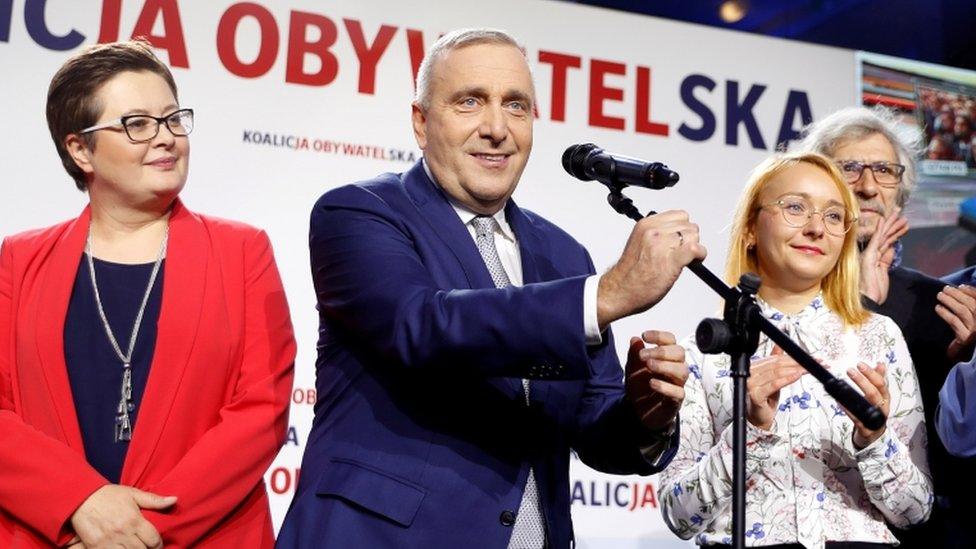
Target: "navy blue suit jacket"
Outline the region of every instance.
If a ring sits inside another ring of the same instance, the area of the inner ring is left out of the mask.
[[[968,285],[972,285],[976,284],[976,266],[971,266],[952,273],[941,278],[943,282],[957,286],[965,284]]]
[[[650,474],[658,471],[639,451],[649,435],[624,399],[621,368],[608,330],[601,345],[586,346],[583,325],[583,287],[594,266],[584,248],[561,229],[509,201],[505,214],[518,238],[525,286],[496,289],[470,234],[446,198],[418,163],[405,174],[390,174],[328,192],[314,205],[310,230],[311,262],[320,315],[315,418],[305,453],[297,493],[279,535],[278,547],[491,547],[505,548],[511,534],[511,518],[520,503],[530,465],[535,471],[551,546],[567,548],[572,537],[568,472],[571,448],[587,464],[605,472]],[[532,378],[530,404],[526,406],[520,378]]]

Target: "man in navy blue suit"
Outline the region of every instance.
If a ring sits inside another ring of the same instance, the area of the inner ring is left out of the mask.
[[[423,160],[403,174],[387,174],[325,193],[312,210],[310,233],[311,262],[320,315],[317,378],[318,400],[297,492],[279,536],[279,547],[568,547],[573,539],[568,474],[571,449],[589,466],[611,473],[652,475],[668,463],[677,445],[676,417],[687,375],[683,352],[670,333],[650,331],[630,341],[626,372],[622,371],[608,326],[614,320],[649,309],[667,293],[686,264],[705,255],[696,226],[680,211],[661,213],[637,223],[616,266],[597,277],[587,251],[566,232],[510,200],[531,151],[535,90],[524,53],[508,34],[490,30],[464,30],[445,35],[431,48],[420,68],[412,119]]]

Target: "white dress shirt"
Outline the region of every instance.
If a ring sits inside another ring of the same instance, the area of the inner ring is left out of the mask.
[[[503,267],[512,285],[517,286],[523,286],[523,276],[520,251],[515,233],[506,219],[503,207],[493,215],[498,227],[495,231],[494,238],[495,245]],[[597,298],[599,279],[599,275],[592,275],[586,279],[584,287],[583,304],[584,333],[587,345],[598,345],[603,342],[599,326],[597,312]],[[477,239],[475,229],[471,222],[478,214],[448,196],[448,200],[471,236],[473,241]],[[422,165],[431,181],[436,181],[425,160]]]

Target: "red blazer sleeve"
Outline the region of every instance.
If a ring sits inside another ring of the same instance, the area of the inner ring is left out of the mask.
[[[167,545],[185,547],[193,545],[212,530],[257,488],[263,489],[263,475],[278,452],[285,439],[296,349],[287,302],[268,238],[262,230],[256,233],[245,246],[245,302],[244,345],[237,383],[232,397],[219,412],[219,422],[206,433],[162,480],[145,488],[157,494],[178,496],[178,501],[171,512],[143,511],[145,517],[155,525]]]
[[[0,509],[31,528],[52,543],[63,544],[73,536],[68,521],[76,509],[95,491],[109,482],[88,464],[84,457],[65,443],[50,436],[25,423],[22,419],[13,385],[14,351],[16,327],[14,299],[23,280],[15,280],[14,258],[9,242],[5,241],[0,251]],[[19,329],[30,329],[27,325]]]

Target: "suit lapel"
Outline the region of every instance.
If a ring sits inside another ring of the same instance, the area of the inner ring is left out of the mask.
[[[495,284],[474,241],[446,196],[427,175],[420,161],[404,177],[404,183],[408,193],[433,231],[453,253],[465,275],[470,288],[475,289],[495,288]],[[488,382],[513,399],[520,398],[523,392],[520,378],[487,378]]]
[[[519,245],[524,284],[539,282],[547,280],[540,271],[539,259],[545,256],[548,246],[545,240],[541,239],[531,222],[521,209],[510,199],[505,210],[507,220],[515,234]]]
[[[187,209],[177,199],[171,216],[162,294],[162,302],[157,327],[157,339],[143,400],[140,406],[131,444],[126,457],[121,478],[125,484],[138,484],[158,444],[163,429],[180,385],[194,345],[205,296],[210,252],[210,239],[201,219]]]
[[[452,252],[472,289],[493,288],[494,284],[481,256],[468,230],[463,224],[445,195],[427,175],[421,162],[417,162],[403,177],[405,188],[424,219],[434,233]]]
[[[84,250],[90,219],[90,208],[86,207],[78,219],[71,223],[53,245],[49,265],[44,273],[39,292],[38,306],[34,312],[35,340],[43,374],[59,421],[64,439],[68,445],[84,453],[84,449],[66,366],[63,335],[67,311],[76,276]]]

